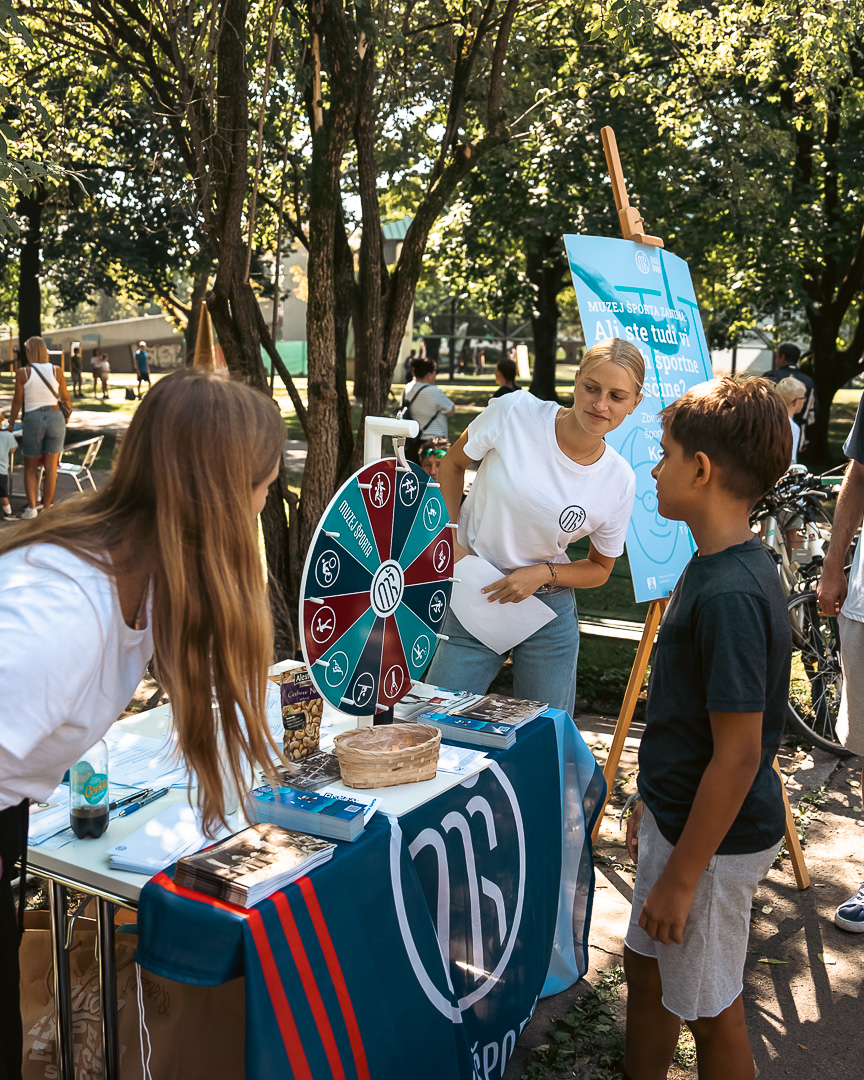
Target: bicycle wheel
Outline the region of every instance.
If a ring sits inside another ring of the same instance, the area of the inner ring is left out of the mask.
[[[850,756],[850,752],[837,741],[835,726],[842,694],[842,674],[840,662],[840,644],[836,619],[820,613],[815,591],[794,596],[788,605],[792,630],[793,646],[787,725],[795,734],[803,736],[813,745],[840,757]]]

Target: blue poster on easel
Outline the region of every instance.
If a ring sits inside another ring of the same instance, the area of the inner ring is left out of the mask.
[[[646,379],[643,402],[607,440],[632,466],[636,475],[636,500],[627,538],[627,550],[637,603],[668,597],[696,547],[685,524],[667,521],[657,511],[656,487],[650,473],[661,456],[659,412],[689,389],[713,377],[710,358],[687,263],[662,249],[622,239],[569,235],[564,237],[587,347],[606,337],[618,337],[636,344],[646,361]]]

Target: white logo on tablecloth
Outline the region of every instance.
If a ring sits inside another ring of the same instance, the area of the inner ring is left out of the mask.
[[[443,976],[437,964],[430,973],[423,963],[415,943],[402,889],[401,853],[404,841],[397,816],[391,817],[390,870],[397,916],[405,949],[419,983],[433,1006],[450,1021],[458,1023],[462,1013],[490,992],[505,972],[519,933],[524,900],[526,857],[524,827],[515,790],[497,762],[493,762],[483,774],[498,781],[488,798],[477,794],[467,800],[464,811],[451,811],[444,816],[437,827],[422,830],[407,848],[413,862],[428,849],[423,862],[424,878],[428,875],[430,854],[434,857],[437,876],[436,933],[445,968]],[[499,831],[515,829],[518,851],[518,870],[496,855]],[[451,911],[464,905],[466,883],[470,920],[470,938],[466,941],[464,933],[450,934]],[[464,790],[475,786],[479,778],[475,776],[461,786]],[[454,983],[464,990],[453,1005],[452,998],[458,994]],[[451,890],[451,880],[461,883]],[[421,916],[428,921],[428,909]]]

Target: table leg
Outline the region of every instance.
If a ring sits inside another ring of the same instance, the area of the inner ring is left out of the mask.
[[[97,926],[100,994],[104,1072],[105,1080],[119,1080],[120,1072],[117,1001],[114,924],[114,904],[102,898],[97,898]]]
[[[66,886],[51,880],[49,892],[50,925],[54,980],[55,1018],[57,1041],[57,1053],[59,1069],[59,1080],[74,1080],[74,1065],[72,1023],[71,984],[68,953],[66,949],[67,905]]]

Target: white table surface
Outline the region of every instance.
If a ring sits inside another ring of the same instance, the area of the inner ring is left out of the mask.
[[[148,876],[111,868],[105,852],[172,805],[189,802],[186,788],[176,788],[160,799],[129,816],[114,818],[103,836],[97,839],[73,840],[62,848],[48,851],[37,846],[28,848],[28,864],[36,874],[41,870],[76,882],[86,891],[90,888],[113,894],[135,906]],[[488,766],[489,757],[481,759],[472,773],[458,774],[439,771],[434,779],[378,789],[362,789],[361,794],[382,799],[378,812],[399,817],[458,785]],[[164,705],[119,721],[121,730],[145,736],[161,736],[169,730],[171,715],[170,706]],[[325,700],[321,734],[326,746],[326,737],[358,726],[356,718],[333,709]],[[301,665],[291,660],[271,667],[272,675]],[[327,789],[352,794],[354,790],[334,782]],[[229,819],[230,824],[242,829],[246,823],[240,814]]]

